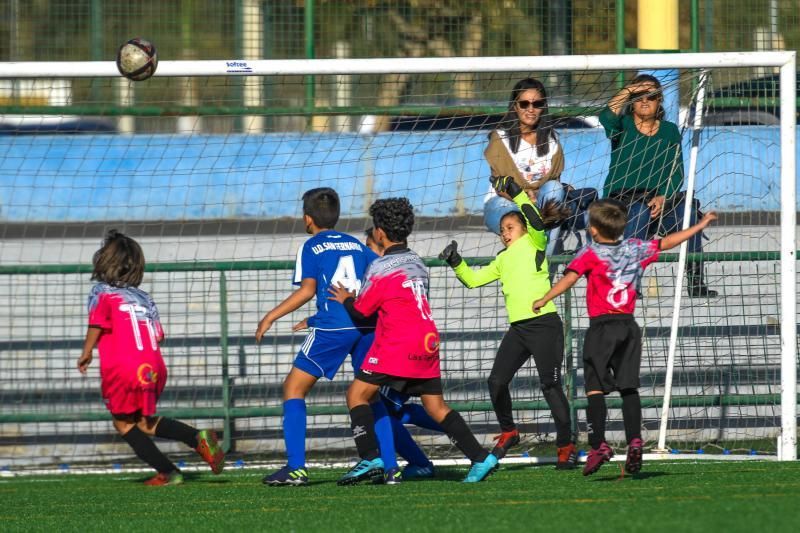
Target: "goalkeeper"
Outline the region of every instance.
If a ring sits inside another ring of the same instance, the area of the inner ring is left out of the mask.
[[[540,378],[542,392],[550,408],[556,425],[558,453],[556,468],[561,469],[574,469],[576,462],[576,448],[572,438],[569,406],[562,387],[561,372],[564,350],[563,326],[554,304],[549,303],[540,315],[532,312],[531,303],[545,295],[551,289],[545,254],[547,239],[543,217],[519,185],[509,175],[492,179],[492,183],[498,194],[512,199],[521,211],[509,211],[500,218],[500,235],[506,248],[487,267],[473,271],[458,253],[455,240],[446,246],[439,257],[451,266],[459,280],[468,288],[480,287],[499,279],[502,285],[510,325],[500,344],[488,381],[491,400],[501,429],[493,454],[500,458],[520,442],[520,434],[514,422],[509,384],[521,367],[532,355]]]

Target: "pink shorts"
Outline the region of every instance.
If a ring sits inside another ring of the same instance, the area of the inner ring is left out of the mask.
[[[101,367],[101,387],[103,400],[107,408],[112,414],[125,415],[140,413],[144,416],[153,416],[156,412],[156,405],[166,383],[167,377],[167,370],[162,358],[133,365],[122,365],[105,368]]]

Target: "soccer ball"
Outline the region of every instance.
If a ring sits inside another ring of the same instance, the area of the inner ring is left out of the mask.
[[[118,51],[116,60],[116,64],[120,73],[125,77],[134,81],[142,81],[148,79],[155,73],[158,62],[156,50],[155,46],[147,40],[140,38],[135,38],[128,41],[121,46]]]

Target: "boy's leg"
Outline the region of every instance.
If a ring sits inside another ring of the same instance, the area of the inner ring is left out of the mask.
[[[133,450],[137,457],[156,470],[158,475],[146,483],[155,485],[179,484],[182,480],[178,469],[158,448],[149,436],[139,428],[138,423],[140,417],[128,415],[113,415],[113,425]]]
[[[638,390],[634,389],[625,389],[620,391],[622,398],[622,409],[628,449],[625,466],[625,470],[629,473],[633,474],[639,472],[642,466],[643,445],[643,441],[641,437],[641,404]]]
[[[505,334],[498,349],[488,380],[490,396],[502,433],[497,437],[498,443],[492,451],[499,459],[506,455],[509,449],[519,443],[520,437],[513,418],[512,403],[509,387],[510,382],[521,367],[529,358],[531,353],[527,348],[517,330],[512,326]]]
[[[583,470],[583,475],[586,476],[593,474],[606,462],[610,461],[614,454],[612,449],[605,440],[605,425],[607,410],[603,391],[587,391],[587,398],[588,402],[587,409],[587,421],[589,441],[591,445],[591,450],[587,457],[586,463]]]
[[[459,413],[449,408],[445,402],[441,394],[425,394],[420,397],[424,406],[429,415],[440,424],[455,446],[468,458],[474,463],[484,461],[490,453],[481,446],[468,426]]]
[[[292,470],[305,467],[305,442],[307,418],[305,398],[316,383],[319,378],[294,366],[284,381],[283,387],[284,409],[283,424],[284,438],[287,456],[287,466]]]
[[[392,421],[393,417],[389,415],[388,410],[377,394],[370,405],[375,421],[374,425],[376,437],[381,458],[384,464],[384,468],[389,478],[400,477],[400,472],[396,457],[395,442]],[[392,482],[396,480],[387,478],[387,481]]]
[[[592,449],[598,449],[601,444],[605,442],[605,430],[607,411],[604,392],[600,391],[587,391],[587,430],[589,443]]]
[[[143,417],[138,424],[140,429],[147,434],[171,440],[182,442],[197,452],[204,461],[210,466],[213,473],[217,474],[221,473],[224,467],[224,452],[218,441],[216,433],[212,430],[205,430],[199,431],[195,428],[175,419],[164,417]]]
[[[139,425],[140,429],[147,434],[174,441],[182,442],[193,449],[197,448],[199,431],[195,428],[177,420],[165,417],[143,417]]]
[[[402,457],[411,465],[423,468],[428,468],[433,464],[417,444],[407,429],[399,419],[392,417],[391,418],[396,450],[398,454]]]
[[[359,456],[361,460],[336,483],[342,485],[354,484],[366,479],[383,479],[384,467],[381,459],[374,427],[375,421],[372,409],[369,402],[375,396],[379,389],[378,385],[371,384],[356,378],[347,390],[347,404],[350,411],[351,427]]]
[[[498,458],[493,454],[486,451],[479,443],[459,413],[449,408],[444,401],[441,393],[435,394],[423,394],[421,398],[425,408],[435,421],[437,419],[451,440],[473,463],[464,481],[469,483],[480,482],[496,470],[498,463]]]
[[[400,410],[400,421],[405,424],[411,424],[421,428],[444,433],[444,429],[425,411],[424,407],[416,403],[411,403],[409,404],[405,404]]]

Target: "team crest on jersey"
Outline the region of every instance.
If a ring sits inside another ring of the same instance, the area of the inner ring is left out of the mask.
[[[378,364],[379,362],[378,358],[376,357],[369,357],[369,363],[372,364]]]
[[[137,372],[137,377],[140,384],[145,385],[152,385],[157,383],[158,379],[158,373],[154,371],[152,366],[148,363],[144,363],[138,367]]]
[[[425,337],[424,342],[424,347],[427,353],[433,354],[437,352],[440,345],[440,341],[437,333],[433,332],[429,332]]]

